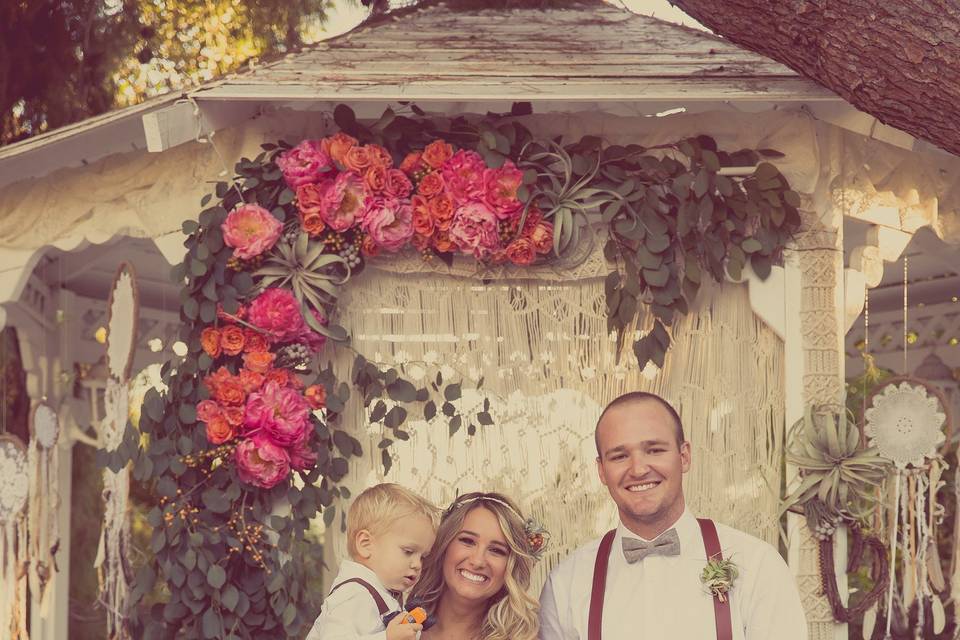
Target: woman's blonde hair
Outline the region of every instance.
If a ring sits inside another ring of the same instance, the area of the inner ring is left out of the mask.
[[[459,497],[443,515],[437,533],[435,544],[426,562],[422,576],[411,592],[411,600],[416,600],[430,612],[435,612],[444,592],[443,562],[448,546],[462,530],[465,518],[473,509],[484,508],[495,515],[510,549],[507,561],[504,587],[488,601],[480,632],[477,637],[481,640],[535,640],[538,632],[538,602],[527,593],[535,560],[530,551],[524,519],[515,504],[506,496],[496,493],[469,493]]]

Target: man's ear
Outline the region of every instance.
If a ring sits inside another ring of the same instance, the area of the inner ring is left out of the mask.
[[[607,486],[607,482],[605,476],[603,464],[600,456],[597,456],[596,460],[597,468],[598,475],[601,482],[604,486]]]
[[[691,466],[692,458],[692,450],[689,441],[684,441],[680,447],[680,452],[682,468],[682,472],[684,473],[688,472]]]
[[[359,557],[366,560],[370,558],[372,554],[372,550],[373,536],[368,529],[362,529],[356,533],[355,544],[357,551]]]

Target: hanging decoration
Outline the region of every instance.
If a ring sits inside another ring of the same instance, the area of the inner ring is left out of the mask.
[[[31,439],[28,451],[28,468],[30,488],[29,510],[30,562],[29,583],[34,599],[39,601],[42,616],[47,613],[49,605],[49,583],[56,566],[56,552],[59,545],[59,517],[60,497],[57,491],[59,462],[57,444],[60,428],[58,416],[52,407],[44,403],[38,403],[34,409],[31,424]]]
[[[468,413],[460,410],[461,382],[439,377],[419,386],[403,378],[397,369],[356,354],[349,381],[342,381],[319,360],[322,348],[350,348],[347,329],[336,325],[339,293],[370,259],[387,260],[398,251],[417,251],[426,261],[470,261],[491,278],[507,265],[514,270],[549,262],[560,268],[578,258],[599,231],[610,266],[604,289],[609,330],[624,344],[644,315],[653,316],[652,328],[632,341],[641,368],[648,362],[663,366],[674,318],[687,313],[703,281],[739,278],[747,264],[764,279],[800,226],[800,198],[769,159],[782,156],[774,150],[721,152],[712,138],[701,136],[654,147],[608,145],[597,135],[571,143],[536,139],[516,116],[530,114],[530,105],[517,104],[512,113],[473,118],[429,117],[413,104],[403,116],[388,108],[377,121],[364,125],[345,104],[332,112],[339,130],[321,139],[263,144],[258,157],[239,159],[233,183],[221,182],[201,201],[202,213],[183,224],[187,254],[172,276],[181,284],[182,339],[189,353],[161,369],[168,392],[147,391],[140,418],[143,446],[135,436],[108,446],[107,465],[117,470],[132,459],[134,478],[154,486],[160,505],[149,514],[154,560],[138,572],[131,604],[150,591],[160,576],[171,593],[161,615],[137,621],[159,634],[186,637],[256,637],[296,636],[304,624],[303,581],[296,563],[281,562],[318,512],[332,526],[351,459],[365,452],[340,419],[352,394],[361,396],[370,426],[381,431],[380,454],[385,470],[390,470],[392,443],[410,438],[405,426],[413,406],[425,420],[443,420],[451,435],[493,424],[489,403]],[[737,178],[723,174],[730,167],[755,167]]]
[[[104,470],[104,521],[96,559],[102,599],[107,609],[107,637],[111,640],[125,640],[131,637],[126,615],[130,587],[133,577],[130,561],[130,540],[129,495],[130,473],[128,465],[113,465]],[[135,350],[139,309],[135,274],[130,263],[121,263],[112,287],[108,305],[107,365],[109,373],[105,397],[105,416],[99,432],[100,440],[106,450],[119,449],[128,433],[128,380]]]
[[[27,576],[29,559],[28,553],[27,525],[25,512],[29,493],[26,446],[14,435],[2,434],[0,438],[0,525],[3,537],[0,552],[0,578],[3,586],[0,590],[0,636],[14,640],[27,640]]]
[[[918,467],[937,455],[938,447],[944,443],[945,437],[943,429],[946,422],[946,409],[938,393],[929,393],[931,387],[926,383],[909,378],[898,377],[891,379],[874,391],[870,408],[865,413],[866,435],[882,456],[890,460],[901,470],[909,465]]]

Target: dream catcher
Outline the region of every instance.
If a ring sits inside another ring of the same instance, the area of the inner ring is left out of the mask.
[[[125,614],[130,585],[133,577],[129,559],[130,542],[129,501],[129,469],[125,467],[116,472],[104,469],[104,521],[96,561],[102,598],[107,608],[107,637],[113,640],[131,638],[125,622]],[[105,397],[105,415],[100,431],[101,445],[108,451],[116,449],[122,442],[128,416],[128,401],[127,386],[137,339],[138,297],[133,268],[124,262],[118,270],[110,295],[107,346],[107,364],[109,373]]]
[[[21,640],[27,640],[27,580],[28,558],[27,524],[25,514],[29,491],[26,448],[17,436],[0,434],[0,525],[3,531],[2,547],[0,551],[0,568],[3,582],[0,591],[0,637]]]
[[[60,499],[56,489],[58,485],[58,456],[57,443],[60,429],[58,416],[50,406],[42,403],[35,407],[32,418],[31,440],[28,452],[29,503],[28,516],[30,543],[30,570],[29,577],[30,589],[35,599],[39,600],[41,615],[46,614],[49,604],[49,581],[56,569],[55,554],[59,544],[58,522]]]

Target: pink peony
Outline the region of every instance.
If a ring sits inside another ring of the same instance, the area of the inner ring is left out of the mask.
[[[500,169],[486,169],[484,173],[485,201],[493,210],[499,219],[508,219],[518,212],[522,205],[517,196],[517,191],[522,184],[523,174],[512,162],[507,161]]]
[[[333,168],[330,158],[321,148],[321,141],[313,140],[305,140],[292,149],[284,152],[277,158],[276,163],[281,170],[287,184],[294,189],[301,185],[319,182],[324,178],[324,174]]]
[[[375,198],[370,201],[363,220],[363,228],[378,246],[386,250],[395,252],[402,248],[411,238],[414,232],[412,223],[413,211],[411,205],[391,198]]]
[[[228,246],[234,248],[234,255],[241,259],[249,259],[255,257],[272,248],[281,235],[282,225],[269,211],[255,204],[242,204],[229,213],[226,219],[221,226],[224,242]]]
[[[461,207],[455,212],[449,234],[451,239],[463,252],[472,254],[479,259],[484,259],[490,256],[499,246],[498,225],[495,214],[484,203],[472,202]]]
[[[248,310],[248,321],[256,327],[269,335],[274,342],[287,342],[293,340],[303,332],[305,323],[301,314],[300,306],[292,292],[283,288],[272,287],[265,290],[250,303]]]
[[[241,481],[254,486],[266,489],[272,488],[287,478],[290,472],[290,461],[286,451],[263,436],[257,436],[241,441],[237,446],[235,453],[235,459],[238,475]]]
[[[482,199],[484,192],[484,173],[486,166],[481,156],[475,151],[459,150],[442,165],[442,174],[447,192],[454,200],[456,205],[460,205],[468,201]]]
[[[275,382],[268,382],[258,391],[250,394],[245,405],[244,425],[248,433],[262,433],[277,445],[287,447],[304,442],[309,437],[311,426],[308,417],[311,409],[308,402],[299,391],[288,387],[282,387]]]
[[[369,193],[363,179],[355,173],[345,172],[338,175],[335,181],[331,182],[325,191],[321,205],[321,215],[327,225],[336,231],[343,232],[360,222]]]
[[[288,451],[291,467],[296,470],[301,471],[308,471],[316,465],[318,458],[317,453],[304,442],[289,449]]]

